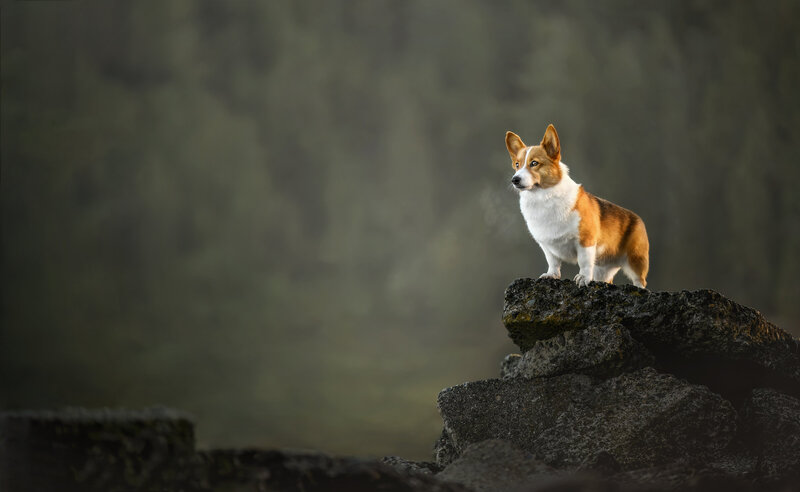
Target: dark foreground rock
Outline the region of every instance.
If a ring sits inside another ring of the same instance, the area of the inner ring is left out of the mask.
[[[760,475],[776,478],[785,477],[794,477],[800,485],[800,400],[769,388],[759,388],[754,390],[742,408],[743,436],[753,450],[758,462],[758,471]]]
[[[533,458],[533,456],[507,441],[496,439],[491,439],[468,446],[460,457],[447,466],[438,476],[440,479],[464,485],[478,492],[501,492],[526,488],[548,483],[560,475],[558,471]]]
[[[469,489],[459,484],[439,480],[428,470],[423,471],[424,466],[419,466],[405,460],[401,463],[395,460],[393,464],[381,462],[377,460],[348,457],[334,457],[320,453],[308,452],[294,452],[283,450],[217,450],[202,454],[207,465],[209,489],[228,492],[273,491],[295,491],[300,492],[331,491],[371,492],[376,491],[399,492],[469,492]]]
[[[401,471],[414,473],[433,474],[440,472],[442,468],[437,463],[428,461],[418,462],[407,460],[397,456],[387,456],[381,459],[382,463],[387,464]]]
[[[628,285],[618,286],[596,282],[582,288],[569,281],[548,279],[518,279],[506,289],[503,320],[512,340],[525,352],[533,348],[537,341],[549,339],[566,332],[604,327],[620,324],[656,358],[654,367],[704,385],[738,403],[748,395],[752,389],[760,387],[775,387],[788,394],[800,396],[800,342],[762,317],[757,311],[738,304],[713,291],[651,292]]]
[[[450,453],[437,453],[440,460],[460,456],[469,445],[489,439],[505,439],[551,466],[573,469],[601,452],[608,452],[624,470],[683,460],[700,463],[720,456],[733,440],[736,433],[736,412],[730,403],[702,386],[691,384],[647,367],[643,370],[606,380],[598,380],[582,375],[571,374],[549,378],[476,381],[446,389],[439,394],[439,407],[444,423],[444,436],[436,446],[450,448]]]
[[[621,472],[610,454],[602,452],[594,456],[576,471],[560,470],[549,466],[507,441],[492,439],[468,446],[462,455],[436,476],[440,479],[460,484],[476,492],[663,492],[670,491],[693,492],[751,492],[769,490],[790,492],[795,489],[792,482],[786,481],[769,485],[756,484],[748,478],[728,474],[716,463],[703,466],[691,466],[684,462],[677,462],[664,465]]]
[[[202,485],[195,474],[199,462],[194,450],[194,425],[186,414],[169,409],[125,410],[89,410],[76,408],[59,411],[25,411],[0,413],[0,491],[106,491],[195,489]]]
[[[442,481],[432,474],[439,468],[424,470],[425,464],[394,460],[384,463],[378,460],[352,457],[337,457],[315,452],[296,452],[284,450],[218,450],[197,452],[194,447],[194,425],[186,415],[172,410],[152,409],[139,411],[70,409],[59,411],[25,411],[0,413],[0,491],[5,492],[190,492],[313,491],[470,492],[464,485]]]

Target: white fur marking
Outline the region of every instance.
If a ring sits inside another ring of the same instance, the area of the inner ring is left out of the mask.
[[[579,266],[579,272],[575,277],[576,283],[580,286],[585,286],[594,279],[594,272],[596,252],[596,246],[583,247],[579,245],[577,248],[577,258]]]
[[[574,208],[580,186],[570,178],[565,165],[561,164],[563,176],[558,184],[549,188],[534,188],[520,192],[520,208],[529,230],[532,236],[543,249],[547,249],[553,256],[569,263],[577,263],[578,228],[580,217],[579,213]],[[523,174],[523,185],[525,177]]]
[[[523,163],[523,167],[526,167],[528,164],[528,160],[530,152],[533,150],[533,147],[529,147],[526,153],[524,162]]]

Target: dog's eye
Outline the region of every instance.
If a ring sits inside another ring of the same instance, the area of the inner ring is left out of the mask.
[[[534,160],[535,161],[531,161],[530,166],[530,167],[534,167],[539,164],[538,163],[538,162]]]
[[[515,168],[519,168],[519,163],[515,163],[514,166]]]

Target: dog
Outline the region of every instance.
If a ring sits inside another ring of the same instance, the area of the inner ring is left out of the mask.
[[[506,133],[505,141],[515,172],[511,180],[512,185],[519,191],[521,211],[530,233],[543,251],[548,265],[548,270],[540,278],[561,278],[561,266],[563,262],[579,265],[579,272],[573,279],[580,286],[585,286],[592,281],[612,282],[620,268],[636,287],[645,288],[649,265],[649,244],[644,222],[633,212],[591,194],[570,178],[567,166],[561,162],[561,146],[555,127],[549,124],[539,145],[526,146],[518,135],[510,131]]]

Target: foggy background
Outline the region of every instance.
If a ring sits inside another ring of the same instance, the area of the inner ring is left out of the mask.
[[[555,123],[572,176],[590,191],[638,213],[647,225],[651,248],[651,290],[711,289],[756,308],[789,332],[800,333],[800,145],[800,2],[794,1],[422,1],[199,2],[3,1],[2,10],[2,324],[0,330],[0,408],[167,405],[187,410],[197,418],[199,445],[312,448],[339,453],[427,459],[442,426],[434,403],[441,388],[498,374],[501,356],[516,351],[500,322],[504,287],[516,278],[545,272],[545,257],[528,235],[509,181],[512,173],[503,135],[513,129],[529,144],[538,143],[548,123]]]

